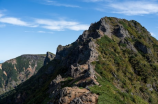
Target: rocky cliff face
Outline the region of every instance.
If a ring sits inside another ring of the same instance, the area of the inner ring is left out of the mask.
[[[44,65],[46,65],[51,61],[54,59],[55,56],[56,55],[50,52],[47,52],[46,57],[44,61]]]
[[[42,104],[46,103],[51,104],[94,104],[98,103],[121,104],[146,104],[150,103],[153,104],[158,103],[157,97],[158,97],[157,88],[158,84],[157,80],[157,76],[158,62],[157,64],[158,56],[157,52],[158,50],[158,41],[152,37],[148,31],[136,21],[128,21],[124,19],[120,19],[111,17],[103,17],[98,22],[91,24],[88,30],[84,31],[82,35],[73,43],[66,46],[59,45],[55,56],[48,53],[45,62],[44,66],[40,69],[36,75],[32,77],[28,80],[20,85],[13,91],[3,95],[1,95],[1,102],[10,104],[15,103],[20,104],[24,103],[29,104],[36,104],[40,103]]]
[[[45,57],[45,55],[24,55],[20,56],[14,59],[9,60],[1,64],[0,65],[0,70],[1,68],[0,75],[0,92],[1,94],[8,91],[13,89],[21,83],[22,83],[28,79],[32,76],[37,73],[37,72],[43,64]]]

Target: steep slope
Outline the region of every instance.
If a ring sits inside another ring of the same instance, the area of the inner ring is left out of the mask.
[[[97,104],[95,103],[104,104],[147,104],[149,103],[154,104],[158,103],[157,96],[158,98],[158,84],[157,80],[158,75],[157,71],[158,67],[158,41],[150,35],[150,33],[142,26],[137,22],[133,20],[129,21],[122,19],[115,18],[111,17],[104,17],[99,21],[91,25],[88,30],[84,31],[82,35],[73,43],[66,46],[58,46],[55,58],[51,60],[51,54],[49,59],[44,59],[49,61],[44,63],[44,65],[38,72],[38,73],[25,82],[21,84],[15,89],[9,92],[2,95],[0,102],[3,104],[12,104],[16,103],[21,104],[60,104]]]
[[[21,83],[28,79],[33,75],[36,73],[37,73],[38,69],[43,66],[44,58],[45,60],[45,56],[44,54],[42,55],[23,55],[13,59],[7,61],[1,64],[0,65],[0,94],[1,94],[7,91],[11,90]]]

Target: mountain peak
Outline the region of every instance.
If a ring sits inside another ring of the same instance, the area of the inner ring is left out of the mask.
[[[123,104],[145,104],[152,103],[150,104],[158,103],[157,97],[158,85],[157,78],[158,80],[158,75],[157,71],[158,67],[158,53],[157,55],[158,47],[158,41],[150,35],[150,33],[139,23],[133,20],[129,21],[124,19],[120,19],[113,17],[105,17],[94,23],[88,29],[83,32],[76,41],[71,44],[65,46],[59,45],[57,49],[56,55],[49,52],[47,53],[44,66],[39,70],[38,74],[28,80],[16,88],[16,92],[12,93],[9,97],[5,97],[1,100],[6,103],[6,102],[10,101],[22,104],[23,103],[43,103],[47,102],[49,104],[53,103],[58,104],[72,104],[79,103],[83,104],[89,103],[94,104],[98,103]]]

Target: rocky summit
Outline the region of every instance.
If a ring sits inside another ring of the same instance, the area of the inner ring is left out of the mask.
[[[129,21],[124,19],[120,19],[112,17],[105,17],[94,23],[88,29],[83,32],[76,41],[71,44],[64,46],[59,45],[57,49],[56,55],[48,52],[42,67],[38,71],[38,72],[27,80],[17,86],[13,89],[5,93],[0,96],[0,103],[3,104],[157,104],[158,102],[158,59],[158,41],[154,38],[151,35],[141,24],[133,20]],[[3,64],[2,67],[3,70]]]

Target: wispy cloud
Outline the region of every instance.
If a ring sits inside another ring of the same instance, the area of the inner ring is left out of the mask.
[[[80,6],[68,4],[59,3],[59,2],[52,0],[45,0],[45,3],[44,4],[48,5],[61,6],[66,7],[79,8]]]
[[[7,26],[5,24],[9,24],[21,26],[34,27],[38,27],[38,25],[34,25],[27,22],[21,20],[20,18],[12,17],[8,16],[10,17],[5,16],[4,13],[6,10],[0,10],[0,23],[5,23],[2,25],[0,27],[4,27],[4,25]]]
[[[107,10],[111,12],[111,13],[115,13],[127,15],[141,15],[154,14],[158,14],[158,2],[155,1],[157,0],[151,0],[150,2],[147,0],[124,0],[120,1],[116,0],[109,0],[111,1],[107,0],[84,0],[82,1],[89,2],[93,2],[99,5],[100,6],[92,7],[96,9],[95,10],[103,12],[107,12]]]
[[[47,33],[44,31],[38,31],[38,33]]]
[[[88,29],[89,25],[83,24],[77,23],[79,22],[69,21],[61,20],[57,21],[53,20],[41,19],[36,19],[36,23],[38,23],[42,28],[58,31],[64,31],[66,29],[78,31],[80,30],[84,30]]]
[[[110,7],[114,9],[114,13],[116,13],[128,15],[140,15],[151,14],[158,13],[158,4],[156,3],[149,2],[145,1],[127,1],[129,2],[124,1],[126,2],[115,3],[109,4],[109,8]]]
[[[46,33],[53,34],[53,32],[43,31],[25,31],[23,32],[30,33]]]
[[[81,30],[85,30],[89,28],[89,25],[85,24],[82,24],[78,22],[74,21],[68,21],[61,19],[63,20],[58,20],[42,19],[38,19],[38,18],[33,20],[32,22],[28,21],[30,22],[23,21],[22,19],[14,17],[7,17],[3,15],[0,15],[1,16],[0,19],[0,23],[3,23],[3,25],[0,25],[0,27],[4,27],[8,25],[6,24],[10,24],[19,26],[34,27],[40,27],[42,28],[51,30],[56,31],[65,31],[67,29],[77,31]],[[37,33],[53,33],[51,32],[37,31],[39,32]],[[24,31],[27,32],[31,32],[29,31]],[[48,1],[51,2],[53,1]]]
[[[78,31],[80,30],[84,30],[88,29],[89,25],[85,24],[80,24],[79,22],[69,21],[62,20],[56,21],[56,20],[40,19],[34,19],[36,20],[31,23],[33,24],[31,24],[28,22],[23,21],[19,18],[11,17],[2,17],[4,16],[0,17],[0,23],[5,23],[2,25],[0,25],[0,27],[4,27],[7,25],[5,24],[10,24],[19,26],[34,27],[40,27],[51,30],[58,31],[64,31],[66,29]],[[38,33],[44,33],[43,31],[39,31]],[[27,32],[31,32],[29,31],[24,31]]]
[[[53,34],[53,32],[49,32],[43,31],[36,31],[39,33],[48,33]]]
[[[30,24],[26,22],[21,20],[21,19],[13,17],[0,17],[0,21],[1,23],[5,23],[15,25],[21,26],[34,27],[38,27],[38,25],[36,25]],[[4,25],[3,24],[3,26],[4,26]]]
[[[156,36],[154,33],[150,32],[152,36],[156,37],[154,36]]]
[[[3,17],[5,18],[0,18],[0,22],[5,23],[16,25],[23,26],[29,26],[31,25],[17,18],[11,17]]]

